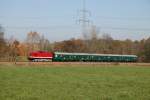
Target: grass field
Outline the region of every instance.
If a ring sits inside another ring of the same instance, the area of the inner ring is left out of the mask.
[[[0,100],[150,100],[150,67],[146,67],[138,66],[140,67],[132,66],[122,66],[118,65],[106,66],[94,65],[96,66],[88,65],[60,65],[40,66],[21,66],[21,67],[14,65],[0,65]]]

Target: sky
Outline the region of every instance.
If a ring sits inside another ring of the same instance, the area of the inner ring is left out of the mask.
[[[28,32],[32,31],[36,31],[43,35],[52,42],[56,41],[60,41],[72,38],[80,38],[82,37],[81,26],[78,22],[78,21],[81,16],[80,10],[83,8],[83,0],[0,0],[0,26],[1,24],[4,28],[5,32],[5,37],[8,38],[12,37],[12,36],[19,40],[24,41],[26,37]],[[99,30],[99,36],[100,36],[105,33],[109,34],[115,39],[127,39],[127,38],[135,40],[139,40],[141,39],[150,37],[150,0],[86,0],[86,9],[90,11],[91,15],[86,17],[91,21],[90,25],[96,25]]]

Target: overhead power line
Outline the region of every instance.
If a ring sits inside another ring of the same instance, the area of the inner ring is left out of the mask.
[[[150,21],[150,17],[118,17],[104,16],[95,16],[100,19],[114,20],[123,20],[121,21],[125,20],[136,21]]]
[[[0,18],[5,19],[44,19],[47,18],[45,19],[58,18],[56,17],[60,18],[68,16],[71,16],[71,14],[67,15],[63,15],[57,16],[0,16]]]
[[[60,18],[68,16],[73,16],[71,15],[62,15],[60,16],[0,16],[1,19],[50,19],[54,17],[57,18],[57,17]],[[110,16],[94,16],[97,18],[107,19],[114,20],[132,20],[141,21],[150,20],[150,17],[138,17],[140,16],[132,17],[124,17]],[[84,12],[85,15],[86,13],[86,18],[87,16],[88,15],[91,15],[90,11],[87,10],[85,6],[85,3],[84,6],[82,10],[79,11],[82,13]],[[83,16],[84,15],[81,16],[82,18]]]
[[[67,25],[65,26],[2,26],[6,29],[46,29],[50,30],[54,29],[58,29],[58,30],[63,28],[64,29],[77,29],[80,27],[78,26]],[[101,26],[100,29],[106,29],[104,30],[108,29],[115,30],[120,30],[135,31],[149,31],[150,33],[150,28],[135,28],[121,27],[117,27],[103,26],[105,27]]]
[[[68,26],[4,26],[4,28],[9,29],[52,29],[50,30],[55,29],[62,29],[62,28],[64,29],[77,28],[77,26],[66,25]]]
[[[106,29],[117,30],[121,30],[134,31],[149,31],[150,33],[150,28],[131,28],[119,27],[101,27],[101,29]]]

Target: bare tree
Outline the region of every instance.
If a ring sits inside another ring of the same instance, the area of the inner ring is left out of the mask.
[[[0,41],[3,41],[4,39],[4,30],[2,26],[0,24]]]
[[[92,26],[90,33],[91,36],[90,37],[91,40],[97,40],[98,38],[99,33],[99,29],[95,26]]]
[[[50,50],[52,50],[50,44],[49,40],[44,37],[44,36],[43,34],[40,38],[40,41],[39,46],[40,50],[52,51]]]
[[[35,32],[32,32],[32,31],[28,33],[27,36],[26,42],[28,46],[28,52],[36,50],[39,50],[40,37],[39,33]]]
[[[92,26],[90,33],[89,44],[88,43],[89,47],[88,45],[89,51],[89,52],[93,52],[93,53],[97,52],[98,53],[100,45],[99,40],[98,42],[99,36],[98,38],[99,30],[96,26]]]
[[[3,59],[6,54],[8,49],[7,48],[7,44],[4,38],[4,29],[0,24],[0,59],[2,57]]]

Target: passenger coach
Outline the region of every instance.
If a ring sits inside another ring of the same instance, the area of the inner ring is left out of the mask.
[[[58,63],[58,61],[62,62],[75,61],[91,62],[136,62],[138,57],[135,55],[122,55],[106,54],[97,54],[81,53],[68,53],[57,52],[53,53],[55,54],[53,58],[53,61],[57,61]]]

